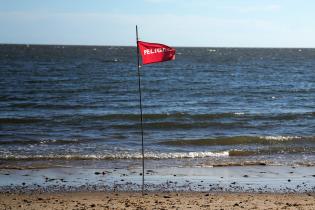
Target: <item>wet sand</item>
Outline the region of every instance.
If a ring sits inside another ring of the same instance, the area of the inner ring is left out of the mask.
[[[87,209],[315,209],[315,194],[306,193],[304,194],[281,194],[235,193],[212,193],[192,192],[170,193],[152,192],[142,196],[141,193],[129,192],[121,192],[117,193],[113,192],[74,192],[70,193],[52,193],[30,194],[2,194],[0,198],[0,209]]]
[[[269,166],[242,166],[238,167],[215,167],[211,168],[203,167],[168,167],[145,169],[145,186],[146,194],[143,198],[140,192],[142,179],[140,167],[123,169],[113,168],[81,168],[77,167],[65,168],[9,169],[0,169],[0,209],[315,209],[315,167]]]
[[[168,167],[145,169],[145,190],[148,192],[170,192],[174,191],[189,192],[238,192],[242,193],[246,192],[267,193],[306,193],[315,192],[315,167],[266,166],[242,166],[238,167],[215,167],[211,168],[201,167]],[[47,168],[45,169],[28,169],[24,170],[8,169],[0,169],[0,192],[20,193],[47,192],[75,192],[92,191],[109,192],[113,191],[126,192],[136,192],[141,190],[142,182],[141,168],[118,169],[108,168]]]

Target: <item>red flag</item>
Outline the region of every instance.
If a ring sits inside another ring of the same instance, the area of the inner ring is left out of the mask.
[[[150,43],[146,42],[138,41],[138,45],[140,52],[142,56],[142,63],[143,65],[152,63],[168,61],[169,60],[174,60],[176,51],[175,49],[165,45],[156,43]]]

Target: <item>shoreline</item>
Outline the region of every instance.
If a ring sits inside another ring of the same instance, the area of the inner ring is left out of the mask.
[[[315,167],[271,166],[230,166],[228,167],[164,167],[145,169],[145,188],[146,192],[215,192],[247,193],[251,192],[260,193],[315,193]],[[4,169],[0,169],[0,192],[18,193],[71,192],[140,192],[142,185],[142,171],[139,166],[126,168],[82,168],[78,167],[62,168],[30,169],[26,170]]]

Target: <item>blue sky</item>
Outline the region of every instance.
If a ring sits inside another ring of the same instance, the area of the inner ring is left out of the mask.
[[[239,47],[315,47],[315,0],[309,0],[183,0],[0,0],[0,43],[52,44],[113,45],[135,45],[135,24],[139,26],[140,38],[145,41],[166,43],[172,46]]]

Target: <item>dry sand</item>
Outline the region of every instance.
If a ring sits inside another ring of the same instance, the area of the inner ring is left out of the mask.
[[[165,193],[153,192],[142,197],[140,193],[121,192],[117,193],[113,192],[69,192],[67,193],[54,193],[32,194],[1,194],[0,201],[0,209],[88,209],[315,209],[315,193],[311,194],[307,193],[303,194],[274,194],[270,193],[266,194],[250,193],[207,193],[197,192]]]

